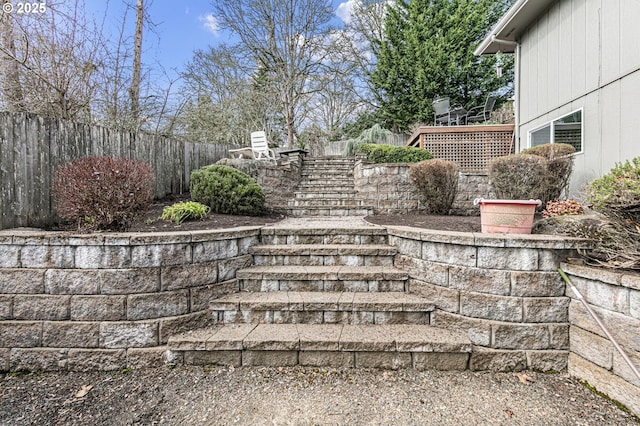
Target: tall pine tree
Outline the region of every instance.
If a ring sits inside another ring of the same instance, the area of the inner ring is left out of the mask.
[[[482,104],[488,94],[513,82],[513,61],[509,57],[504,63],[502,77],[498,77],[495,71],[496,58],[492,56],[475,57],[472,53],[491,27],[513,2],[509,0],[396,0],[393,6],[389,6],[385,24],[384,38],[374,42],[374,52],[377,62],[371,78],[377,100],[380,106],[379,115],[387,127],[404,130],[413,123],[431,123],[433,115],[432,101],[439,96],[449,97],[452,103],[469,107]]]

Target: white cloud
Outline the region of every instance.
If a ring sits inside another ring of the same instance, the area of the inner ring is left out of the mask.
[[[219,25],[217,19],[213,14],[210,13],[206,15],[198,17],[198,20],[203,23],[204,28],[208,31],[214,34],[216,34],[220,31]]]
[[[360,6],[360,0],[347,0],[347,1],[340,3],[336,10],[335,14],[340,18],[343,22],[348,24],[352,19],[354,9]]]

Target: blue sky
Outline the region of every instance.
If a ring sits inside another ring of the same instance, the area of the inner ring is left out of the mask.
[[[208,46],[231,42],[229,35],[218,30],[210,1],[203,0],[146,0],[151,21],[156,24],[155,33],[146,32],[143,41],[143,63],[152,67],[157,63],[161,64],[171,76],[176,76],[174,70],[181,70],[186,63],[192,58],[194,50],[204,49]],[[126,8],[125,2],[121,0],[112,0],[103,2],[89,0],[86,6],[97,22],[101,22],[106,12],[106,16],[103,33],[117,37]],[[357,0],[332,0],[336,16],[336,24],[347,18],[350,8]],[[131,9],[127,13],[127,34],[133,34],[135,25],[135,10]],[[129,3],[135,4],[135,0],[130,0]]]

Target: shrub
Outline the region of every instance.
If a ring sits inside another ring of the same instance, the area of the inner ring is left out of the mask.
[[[354,156],[359,146],[363,144],[376,144],[386,140],[387,136],[393,134],[388,130],[383,128],[378,124],[374,124],[371,128],[363,130],[357,138],[351,139],[348,140],[344,151],[344,156]]]
[[[525,150],[519,154],[495,158],[489,164],[489,177],[494,191],[498,198],[511,199],[540,199],[544,206],[550,201],[558,200],[563,191],[567,189],[573,165],[573,158],[570,154],[576,151],[572,146],[563,144],[548,144]]]
[[[79,229],[94,230],[124,230],[136,214],[146,209],[152,201],[155,179],[152,167],[148,164],[140,161],[123,158],[103,157],[87,157],[65,164],[56,171],[52,188],[55,203],[58,214],[63,220],[75,222]]]
[[[420,148],[404,146],[395,146],[384,144],[363,144],[358,147],[356,152],[366,154],[369,162],[374,164],[385,163],[415,163],[421,161],[428,160],[434,158],[428,150]]]
[[[426,206],[428,213],[445,215],[449,213],[457,193],[459,170],[458,165],[450,161],[438,159],[433,159],[410,165],[409,176],[411,181],[415,186],[420,194],[423,202]]]
[[[599,178],[592,181],[587,188],[587,197],[594,206],[595,209],[599,210],[608,215],[622,216],[630,220],[637,221],[640,214],[640,157],[637,157],[624,163],[616,163],[615,167],[607,174]]]
[[[562,201],[552,201],[548,202],[545,209],[542,213],[544,218],[548,218],[553,217],[571,215],[578,215],[584,213],[584,207],[579,203],[573,199],[570,199]]]
[[[180,225],[184,220],[193,219],[199,220],[204,218],[210,209],[208,206],[194,201],[187,202],[180,202],[164,208],[161,217],[161,219],[173,222]]]
[[[219,165],[212,165],[193,171],[191,175],[191,182],[190,187],[192,199],[210,207],[213,213],[259,215],[264,211],[264,192],[255,179],[229,166]]]

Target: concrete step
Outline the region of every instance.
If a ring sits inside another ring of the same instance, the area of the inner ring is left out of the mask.
[[[324,227],[290,226],[277,226],[264,227],[261,231],[261,243],[264,245],[286,245],[309,244],[343,244],[358,245],[379,244],[388,245],[388,238],[386,229],[378,226],[355,226],[345,227],[331,223]]]
[[[168,358],[177,364],[195,365],[254,366],[292,366],[296,365],[326,367],[390,368],[414,368],[420,370],[465,370],[468,366],[469,355],[472,350],[472,345],[464,333],[442,329],[428,325],[363,325],[341,324],[229,324],[195,330],[172,336],[168,340]]]
[[[393,257],[397,252],[397,247],[388,245],[324,244],[298,244],[296,245],[266,245],[254,246],[249,249],[249,253],[254,255],[254,265],[297,265],[301,266],[310,265],[319,266],[323,265],[328,266],[343,265],[348,266],[393,266]]]
[[[268,266],[264,265],[238,270],[236,274],[241,290],[250,291],[328,291],[332,292],[353,291],[374,292],[407,291],[408,274],[404,271],[386,266],[368,266],[364,267],[336,266],[298,266],[280,265]]]
[[[325,208],[340,207],[354,208],[352,209],[360,208],[365,206],[365,201],[352,198],[334,198],[323,197],[319,198],[295,198],[287,202],[289,207],[321,207]]]
[[[294,199],[319,198],[324,198],[347,199],[353,199],[357,198],[357,192],[354,190],[349,190],[347,191],[320,191],[316,192],[304,191],[298,191],[294,192]]]
[[[289,216],[298,217],[321,216],[367,216],[373,214],[373,209],[368,207],[348,208],[342,208],[338,206],[333,206],[331,207],[307,207],[291,208],[284,209],[284,213]]]
[[[342,192],[355,192],[354,186],[353,182],[349,183],[322,182],[313,183],[307,182],[302,182],[296,187],[295,191],[300,192],[320,192],[328,194]]]
[[[374,293],[370,292],[282,292],[241,292],[225,296],[209,302],[214,324],[249,323],[294,323],[317,324],[327,323],[356,324],[430,324],[430,312],[434,310],[434,304],[417,295],[401,292]]]

